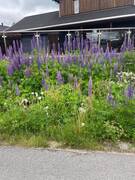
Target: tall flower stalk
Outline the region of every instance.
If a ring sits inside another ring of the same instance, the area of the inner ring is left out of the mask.
[[[92,90],[93,86],[92,77],[90,77],[88,84],[88,96],[91,97],[92,95]]]

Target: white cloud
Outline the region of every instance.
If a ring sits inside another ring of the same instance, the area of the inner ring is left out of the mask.
[[[12,25],[12,23],[14,23],[20,20],[24,17],[28,15],[38,14],[39,13],[43,13],[56,10],[58,9],[58,6],[51,0],[4,0],[0,0],[0,20],[1,24],[2,22],[6,25]]]

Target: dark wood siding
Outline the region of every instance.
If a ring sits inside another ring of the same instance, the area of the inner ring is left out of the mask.
[[[80,13],[85,12],[96,10],[102,10],[104,9],[117,7],[121,6],[132,5],[134,4],[134,0],[80,0]],[[65,16],[74,14],[74,0],[60,0],[60,14],[61,16]]]
[[[61,0],[60,3],[60,16],[63,16],[70,15],[74,14],[74,4],[73,0]]]
[[[129,5],[134,4],[134,0],[115,0],[116,2],[116,6],[118,6]]]
[[[99,8],[102,9],[113,8],[115,3],[114,0],[101,0],[103,1],[98,0],[100,1],[100,5]]]
[[[80,12],[83,12],[95,10],[99,9],[99,0],[80,0]]]

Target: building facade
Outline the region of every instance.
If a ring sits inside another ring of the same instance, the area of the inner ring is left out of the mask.
[[[74,14],[87,12],[92,11],[98,11],[102,10],[115,8],[120,7],[132,5],[134,5],[134,0],[59,0],[61,1],[57,1],[60,5],[59,4],[60,10],[60,16],[69,16]]]
[[[135,0],[53,0],[59,4],[59,11],[42,14],[26,17],[24,18],[9,29],[10,32],[15,33],[22,33],[22,40],[26,45],[31,38],[34,32],[42,31],[42,37],[47,43],[50,42],[50,44],[55,43],[59,40],[62,45],[64,38],[71,29],[74,35],[78,29],[86,35],[87,31],[83,32],[84,29],[88,29],[117,28],[128,28],[135,27]],[[135,30],[132,30],[133,35]],[[30,49],[26,48],[25,50]],[[30,34],[32,35],[27,35]]]

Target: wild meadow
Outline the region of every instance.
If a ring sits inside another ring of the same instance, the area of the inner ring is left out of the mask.
[[[54,141],[59,142],[64,146],[68,146],[78,148],[98,148],[98,144],[102,144],[105,142],[110,142],[115,143],[119,141],[123,141],[135,143],[135,55],[134,48],[131,41],[130,42],[125,39],[120,51],[107,47],[105,50],[97,45],[83,39],[74,39],[70,42],[65,40],[62,50],[59,44],[56,50],[54,43],[51,50],[41,49],[40,44],[36,44],[36,40],[32,39],[32,49],[31,53],[24,53],[22,45],[14,42],[13,47],[9,47],[5,56],[0,51],[0,137],[1,141],[6,141],[16,143],[21,141],[22,145],[26,139],[29,146],[46,146],[48,141]]]

